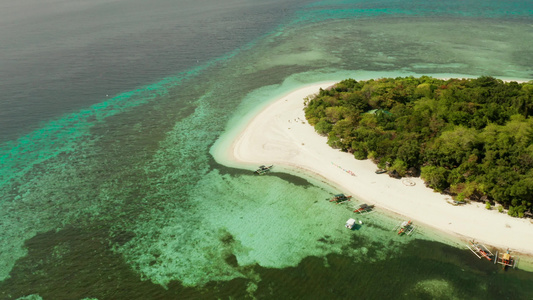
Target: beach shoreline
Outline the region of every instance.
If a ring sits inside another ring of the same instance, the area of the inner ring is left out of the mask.
[[[426,187],[422,179],[418,178],[393,179],[386,174],[375,174],[377,167],[371,160],[356,160],[352,154],[333,149],[326,144],[327,138],[316,133],[313,127],[307,123],[303,110],[305,97],[318,93],[320,88],[325,89],[337,83],[332,81],[316,83],[297,88],[278,98],[274,99],[235,129],[222,137],[224,141],[216,144],[215,159],[223,165],[240,168],[254,169],[259,165],[274,164],[276,172],[285,172],[314,178],[339,188],[339,193],[347,193],[365,203],[376,205],[377,209],[391,215],[402,217],[436,230],[466,244],[470,240],[481,242],[503,251],[509,248],[513,253],[521,258],[520,268],[533,271],[533,244],[524,242],[533,240],[533,222],[529,219],[513,218],[496,210],[487,210],[482,203],[472,202],[466,205],[454,206],[450,196],[438,193]]]

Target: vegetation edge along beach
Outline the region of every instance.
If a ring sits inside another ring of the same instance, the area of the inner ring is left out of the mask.
[[[327,142],[331,147],[354,154],[355,159],[370,159],[392,176],[398,178],[406,176],[420,176],[428,186],[439,192],[451,195],[458,204],[468,200],[485,202],[488,209],[497,206],[500,212],[506,211],[513,217],[533,217],[533,102],[533,82],[506,82],[490,77],[480,77],[476,79],[440,79],[424,76],[419,78],[410,77],[384,78],[376,80],[359,81],[347,79],[326,90],[321,89],[318,95],[308,100],[305,110],[306,118],[318,133],[329,137]]]

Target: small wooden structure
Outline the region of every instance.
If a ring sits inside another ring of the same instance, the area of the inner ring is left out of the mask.
[[[351,230],[359,228],[357,226],[362,226],[363,222],[361,220],[357,221],[355,219],[351,218],[346,222],[345,227]],[[359,225],[356,224],[356,221],[359,224]]]
[[[346,222],[345,227],[351,230],[352,229],[353,229],[356,223],[356,220],[352,218],[351,218]]]

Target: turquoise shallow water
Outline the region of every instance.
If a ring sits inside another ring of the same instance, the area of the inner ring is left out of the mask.
[[[241,124],[243,115],[281,94],[308,83],[352,77],[422,74],[462,74],[470,76],[489,75],[505,78],[532,79],[531,8],[525,1],[510,4],[470,2],[450,2],[430,8],[419,3],[347,1],[327,1],[301,7],[271,32],[196,67],[125,93],[42,124],[41,128],[2,145],[1,151],[0,268],[0,298],[14,299],[35,293],[44,299],[80,299],[91,296],[99,299],[246,298],[339,298],[528,299],[533,294],[531,273],[515,270],[504,272],[492,265],[479,261],[466,251],[441,243],[445,241],[424,230],[409,238],[397,238],[391,230],[398,220],[376,213],[366,216],[362,228],[348,233],[342,225],[352,215],[348,209],[324,200],[337,192],[334,187],[279,172],[257,178],[251,171],[225,167],[216,163],[209,151],[222,133]]]

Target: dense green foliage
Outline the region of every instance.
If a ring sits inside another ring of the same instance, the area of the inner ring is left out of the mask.
[[[328,90],[321,90],[317,96],[308,100],[305,110],[306,118],[319,134],[327,135],[329,146],[353,153],[356,159],[373,159],[378,165],[403,176],[419,172],[427,185],[439,191],[448,193],[460,200],[466,199],[497,202],[507,208],[510,215],[521,217],[533,208],[533,82],[524,83],[506,82],[490,77],[481,77],[477,79],[456,79],[442,80],[424,76],[420,78],[413,77],[362,81],[358,82],[352,79],[344,80]]]

